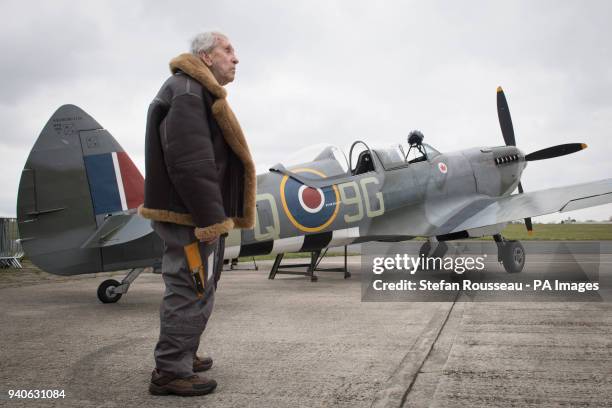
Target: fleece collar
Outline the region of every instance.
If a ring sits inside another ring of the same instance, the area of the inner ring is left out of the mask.
[[[180,70],[196,80],[210,92],[218,98],[222,99],[226,98],[227,94],[226,90],[219,84],[207,65],[199,58],[189,53],[183,53],[176,57],[170,61],[170,69],[173,74]]]

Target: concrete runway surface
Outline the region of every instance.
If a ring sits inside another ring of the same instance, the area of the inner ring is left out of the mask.
[[[117,304],[101,304],[96,297],[96,288],[110,274],[46,280],[22,278],[0,280],[0,406],[135,407],[457,407],[612,406],[612,303],[542,302],[378,302],[362,303],[358,257],[349,259],[353,278],[344,281],[342,274],[320,272],[318,283],[299,276],[278,275],[274,281],[266,279],[272,262],[259,262],[260,271],[227,271],[222,275],[214,312],[202,341],[201,352],[213,356],[214,366],[208,373],[220,383],[213,395],[190,398],[149,396],[147,388],[153,364],[152,351],[158,337],[158,309],[163,289],[160,275],[142,274]],[[7,393],[10,389],[65,389],[65,398],[53,400],[9,400]],[[333,258],[323,263],[338,264],[341,258]]]

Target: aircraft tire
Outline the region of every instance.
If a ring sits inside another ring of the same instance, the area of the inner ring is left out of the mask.
[[[98,288],[97,293],[99,300],[103,303],[115,303],[122,297],[122,293],[117,293],[111,294],[108,289],[113,288],[120,286],[119,282],[113,279],[109,279],[102,282]]]
[[[525,249],[519,241],[511,240],[513,241],[507,241],[500,251],[502,251],[501,256],[503,265],[507,273],[520,273],[523,269],[525,262]]]

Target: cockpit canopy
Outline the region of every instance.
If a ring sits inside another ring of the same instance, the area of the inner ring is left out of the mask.
[[[376,170],[372,155],[372,151],[385,170],[406,166],[421,161],[430,160],[441,153],[427,144],[409,147],[408,152],[399,144],[384,148],[370,148],[363,142],[355,141],[349,151],[351,156],[350,161],[339,147],[332,145],[320,144],[314,145],[301,149],[287,157],[282,163],[272,167],[274,169],[299,174],[301,178],[315,180],[354,175]]]

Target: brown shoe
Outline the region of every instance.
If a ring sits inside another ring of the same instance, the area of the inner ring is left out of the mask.
[[[213,363],[213,362],[212,358],[208,357],[201,357],[195,356],[194,358],[193,367],[193,371],[196,372],[200,372],[208,370],[212,367]]]
[[[173,375],[162,374],[157,369],[153,371],[149,388],[149,392],[153,395],[167,395],[172,394],[182,396],[199,396],[209,394],[216,388],[217,384],[215,380],[202,377],[195,375],[185,378],[179,378]]]

